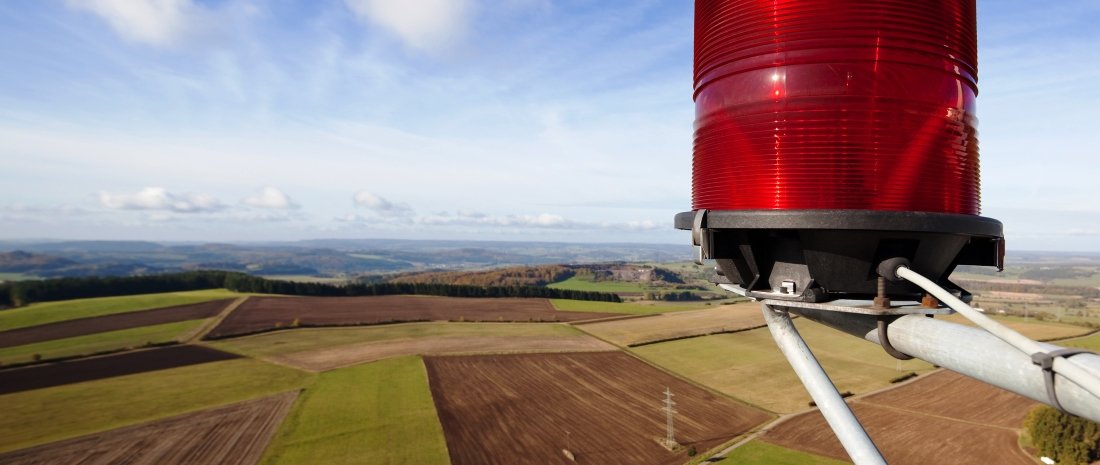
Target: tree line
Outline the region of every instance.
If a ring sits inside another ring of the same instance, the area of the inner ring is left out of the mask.
[[[1059,463],[1072,465],[1093,463],[1100,458],[1100,424],[1086,419],[1062,412],[1044,405],[1035,407],[1029,414],[1024,425],[1031,443],[1039,455],[1052,458]]]
[[[588,291],[579,291],[530,286],[484,286],[431,283],[383,283],[336,285],[321,283],[272,280],[237,272],[210,270],[140,276],[118,277],[65,278],[11,282],[0,284],[0,307],[16,307],[38,302],[100,297],[223,288],[239,292],[310,296],[426,295],[456,297],[522,297],[621,302],[617,294]]]

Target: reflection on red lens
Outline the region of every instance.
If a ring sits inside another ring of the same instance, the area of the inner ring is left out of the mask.
[[[696,0],[695,61],[696,123],[693,174],[693,208],[717,210],[768,209],[846,209],[941,212],[977,215],[981,211],[975,107],[976,85],[976,33],[974,0]]]

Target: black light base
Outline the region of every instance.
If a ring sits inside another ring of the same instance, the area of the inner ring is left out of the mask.
[[[969,295],[947,279],[958,265],[994,266],[1003,270],[1004,250],[1003,227],[999,221],[979,216],[937,213],[847,210],[697,210],[676,215],[675,224],[678,229],[692,230],[700,258],[713,259],[722,278],[745,289],[748,297],[809,302],[821,302],[838,299],[870,299],[878,295],[876,267],[884,260],[902,258],[908,260],[913,270],[964,297]],[[886,282],[885,293],[890,299],[921,301],[922,290],[905,281]]]

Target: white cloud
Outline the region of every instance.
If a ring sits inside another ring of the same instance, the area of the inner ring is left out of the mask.
[[[299,207],[287,195],[278,189],[273,187],[265,187],[261,192],[243,199],[242,203],[251,207],[277,209],[291,209]]]
[[[158,46],[170,45],[189,30],[195,26],[203,10],[191,0],[68,0],[68,5],[73,8],[89,11],[105,20],[118,34],[126,39]]]
[[[382,197],[365,190],[360,190],[353,196],[353,201],[356,206],[366,208],[384,216],[400,216],[412,213],[412,209],[407,204],[401,203],[394,203]]]
[[[471,6],[471,0],[345,0],[346,5],[360,18],[387,29],[398,36],[411,47],[427,51],[438,50],[464,36],[469,21]]]
[[[221,210],[226,207],[217,199],[209,195],[192,193],[174,194],[161,187],[147,187],[134,194],[114,194],[102,191],[98,195],[100,203],[107,208],[129,210],[152,210],[167,211],[179,213],[203,213]]]

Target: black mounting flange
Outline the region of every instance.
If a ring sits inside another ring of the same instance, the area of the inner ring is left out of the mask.
[[[886,259],[907,259],[912,269],[968,299],[967,293],[946,279],[958,265],[994,266],[1003,270],[1004,249],[1003,226],[998,220],[978,216],[940,213],[849,210],[696,210],[675,215],[676,228],[693,231],[693,243],[697,248],[697,259],[714,259],[720,270],[719,282],[735,284],[745,288],[749,297],[814,302],[838,299],[869,299],[877,295],[877,266]],[[921,300],[922,291],[907,281],[888,281],[885,294],[896,300]]]

